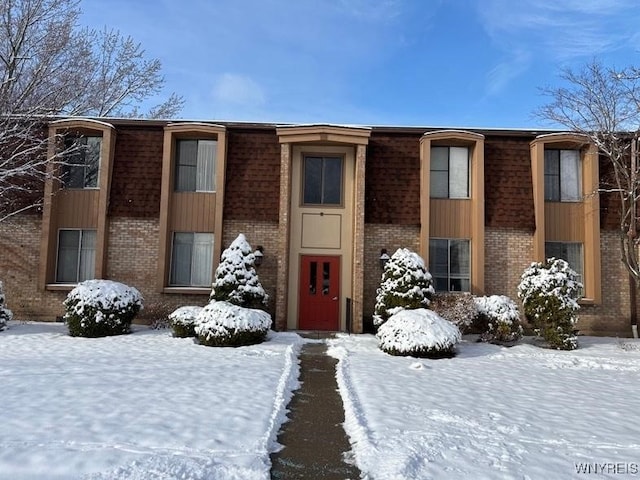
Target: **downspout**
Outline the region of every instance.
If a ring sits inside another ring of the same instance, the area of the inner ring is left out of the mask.
[[[637,186],[636,185],[636,175],[638,148],[637,147],[638,139],[636,135],[631,142],[631,164],[632,190],[631,194],[635,196],[632,202],[631,222],[630,227],[630,233],[636,236],[636,225],[637,205],[635,199]],[[632,333],[634,339],[638,339],[637,311],[636,296],[636,282],[634,277],[630,275],[629,287],[630,309],[630,318]],[[629,248],[636,248],[633,241]]]
[[[629,288],[630,310],[630,319],[633,338],[636,339],[638,338],[637,311],[636,294],[637,289],[635,280],[633,276],[629,275]]]

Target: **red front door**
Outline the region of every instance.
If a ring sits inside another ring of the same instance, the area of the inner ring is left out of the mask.
[[[340,295],[339,286],[340,256],[301,256],[299,295],[299,330],[324,330],[335,331],[339,330]]]

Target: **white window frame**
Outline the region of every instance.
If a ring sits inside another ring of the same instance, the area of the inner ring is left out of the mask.
[[[471,248],[471,242],[469,239],[457,238],[431,238],[429,241],[429,270],[433,278],[433,287],[438,291],[466,291],[470,292],[472,276],[471,267],[472,264],[471,259],[472,255]],[[434,272],[434,267],[436,259],[432,248],[432,242],[436,241],[442,242],[447,241],[447,273],[446,277],[448,286],[447,290],[437,289],[436,286],[436,278],[445,278],[441,275],[435,275],[441,272]],[[459,273],[451,274],[451,252],[452,242],[462,242],[466,243],[468,256],[468,274],[466,275]],[[467,281],[469,286],[468,290],[456,290],[451,288],[453,280]]]
[[[548,148],[544,150],[544,185],[545,201],[554,202],[578,202],[582,200],[582,164],[581,153],[579,149],[560,149]],[[550,169],[548,163],[549,161],[548,154],[558,152],[558,164],[557,173],[547,173]],[[549,177],[557,178],[557,185],[558,192],[557,196],[547,188],[548,180]]]
[[[97,230],[93,229],[71,229],[63,228],[58,230],[57,243],[55,277],[56,283],[68,284],[72,284],[95,278]],[[60,246],[60,241],[62,232],[75,232],[79,232],[77,250],[77,259],[75,267],[76,273],[75,280],[60,280],[60,275],[61,260],[60,255],[61,251]],[[94,234],[93,245],[92,247],[85,244],[85,235],[87,238],[90,231]],[[92,274],[83,274],[83,270],[87,270],[86,265],[92,266]],[[86,267],[83,269],[83,264]]]
[[[212,193],[216,191],[217,148],[217,140],[209,139],[199,139],[179,138],[175,140],[175,155],[174,170],[175,174],[174,187],[174,191],[179,192],[201,192]],[[196,142],[195,172],[188,175],[195,175],[195,179],[188,178],[187,181],[194,184],[193,188],[184,188],[179,185],[181,178],[186,178],[180,175],[180,168],[188,165],[184,163],[180,163],[180,145],[184,142]]]
[[[212,283],[213,256],[215,239],[214,234],[209,232],[179,232],[177,231],[172,233],[171,254],[168,283],[169,287],[210,287]],[[179,235],[191,235],[190,252],[189,279],[189,283],[177,283],[175,277],[176,257],[176,237]],[[202,252],[199,256],[194,254],[198,245],[208,247],[208,251]]]
[[[432,145],[430,155],[430,198],[457,199],[467,199],[471,198],[470,174],[471,166],[471,151],[470,147],[464,146],[448,146]],[[444,184],[447,188],[446,195],[433,195],[436,190],[435,183],[434,172],[446,172],[447,179]],[[456,185],[455,178],[452,172],[459,175],[461,170],[466,173],[465,190],[464,194],[456,192]],[[438,156],[433,153],[438,150],[442,151],[446,150],[447,162],[446,168],[434,168],[435,160]],[[464,162],[461,162],[460,154],[464,150],[466,154]]]
[[[62,167],[62,186],[66,189],[99,189],[101,168],[101,157],[103,136],[89,135],[74,138],[68,138],[65,144],[65,149],[67,153],[63,154]],[[88,184],[88,172],[91,166],[87,161],[88,151],[97,154],[96,167],[97,171],[95,177],[95,184]],[[69,175],[71,169],[82,169],[82,186],[70,186],[65,176]],[[73,162],[77,157],[81,158],[82,162]]]

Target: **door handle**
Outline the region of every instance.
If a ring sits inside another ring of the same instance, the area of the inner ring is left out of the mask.
[[[333,297],[332,299],[333,301],[337,301],[338,299],[337,295],[336,297]]]

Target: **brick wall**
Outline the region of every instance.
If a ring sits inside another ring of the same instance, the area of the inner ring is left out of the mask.
[[[386,248],[390,256],[399,248],[407,248],[413,251],[417,252],[419,248],[420,227],[416,225],[409,225],[365,224],[364,235],[364,288],[363,313],[365,320],[365,331],[370,323],[370,319],[373,314],[375,303],[376,291],[380,283],[382,271],[379,265],[379,260],[381,249]]]
[[[41,217],[33,215],[19,215],[4,221],[0,224],[0,280],[4,283],[7,305],[13,312],[16,320],[41,320],[52,321],[64,313],[62,303],[66,296],[66,292],[58,292],[42,291],[37,288],[41,231]]]
[[[610,231],[601,231],[602,264],[602,305],[581,305],[578,327],[582,334],[621,336],[631,335],[630,325],[630,311],[628,274],[620,259],[617,235]],[[522,272],[530,264],[532,257],[532,235],[525,230],[504,228],[486,228],[485,233],[485,285],[487,295],[496,294],[506,295],[517,301],[517,288]]]
[[[278,224],[274,222],[258,221],[245,221],[229,220],[224,222],[223,231],[223,247],[228,247],[238,234],[243,233],[254,250],[260,244],[264,249],[264,254],[262,266],[256,268],[261,283],[269,296],[269,304],[267,309],[275,320],[276,293],[277,283],[278,241]]]

